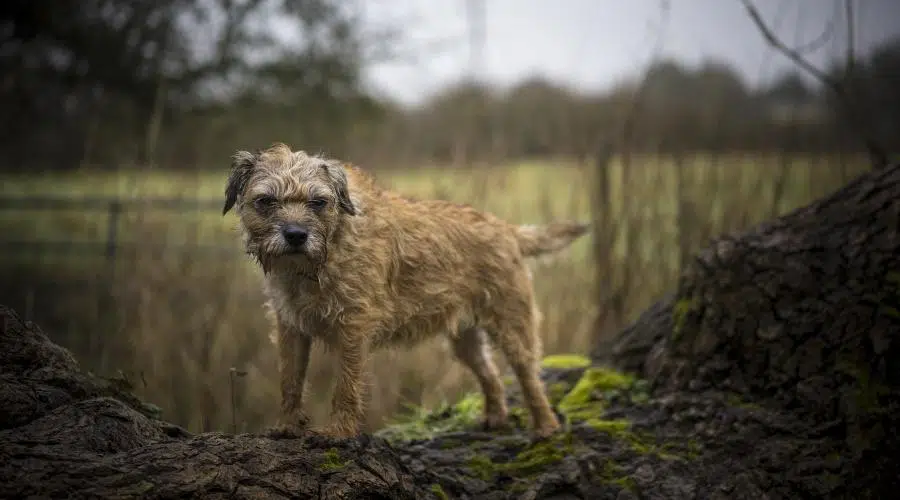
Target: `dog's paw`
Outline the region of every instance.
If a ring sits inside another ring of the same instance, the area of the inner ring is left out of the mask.
[[[557,422],[553,422],[538,427],[532,430],[531,435],[531,440],[535,443],[543,441],[551,437],[562,429],[562,426]]]
[[[512,425],[510,422],[507,414],[503,413],[499,413],[497,414],[493,414],[485,415],[481,421],[481,428],[485,431],[500,431],[512,429]]]

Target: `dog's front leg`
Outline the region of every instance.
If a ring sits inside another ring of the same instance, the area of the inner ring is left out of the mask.
[[[292,430],[301,430],[307,427],[309,420],[302,407],[304,386],[311,353],[311,338],[295,329],[278,324],[278,341],[281,400],[281,418],[278,426]]]
[[[362,381],[367,347],[361,336],[349,335],[344,335],[340,342],[338,349],[340,368],[332,402],[331,422],[317,432],[334,437],[353,437],[359,434],[359,422],[363,415],[362,392]]]

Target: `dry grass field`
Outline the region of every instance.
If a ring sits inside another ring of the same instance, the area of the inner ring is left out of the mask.
[[[166,417],[194,430],[231,430],[233,414],[237,431],[253,431],[272,422],[278,406],[276,360],[262,312],[258,272],[240,252],[234,215],[215,210],[146,210],[123,214],[119,226],[118,241],[131,245],[117,253],[113,275],[102,256],[63,251],[50,255],[24,248],[2,256],[4,276],[18,276],[17,289],[4,291],[4,298],[27,306],[56,339],[74,351],[85,366],[102,375],[127,378],[139,395],[161,407]],[[546,354],[585,351],[605,332],[595,331],[595,319],[602,311],[596,297],[598,288],[623,291],[611,329],[628,320],[676,283],[682,251],[702,246],[709,237],[746,226],[794,208],[841,185],[864,166],[863,162],[832,157],[726,156],[693,155],[677,166],[670,159],[635,157],[627,176],[617,161],[609,167],[611,197],[602,204],[613,229],[605,242],[586,237],[556,259],[534,263],[537,294],[545,316],[542,331]],[[412,171],[377,171],[377,180],[384,186],[418,197],[438,197],[471,204],[513,221],[535,223],[557,219],[590,220],[595,167],[550,160],[509,164],[487,169],[423,169]],[[375,429],[407,405],[434,405],[453,400],[474,387],[474,379],[454,361],[440,341],[405,351],[379,353],[371,362],[367,428]],[[114,196],[126,199],[157,197],[221,200],[227,173],[225,164],[220,172],[178,173],[159,171],[85,172],[0,178],[0,198],[54,195],[72,198]],[[32,212],[0,210],[0,223],[9,240],[58,241],[103,241],[107,233],[105,212],[55,211]],[[315,422],[327,418],[335,363],[316,350],[309,378],[307,403]],[[221,246],[223,253],[192,253],[190,244]],[[608,250],[609,258],[601,263],[592,258],[593,242]],[[97,291],[110,292],[111,300],[96,300]],[[38,283],[51,292],[33,292]]]

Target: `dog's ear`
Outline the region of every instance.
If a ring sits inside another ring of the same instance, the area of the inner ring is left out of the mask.
[[[235,204],[239,195],[242,194],[257,162],[258,156],[246,151],[237,151],[232,156],[232,161],[231,170],[225,190],[225,202],[222,214],[225,215]]]
[[[356,215],[357,211],[349,195],[348,182],[344,168],[339,163],[326,163],[323,166],[334,188],[340,208],[350,215]]]

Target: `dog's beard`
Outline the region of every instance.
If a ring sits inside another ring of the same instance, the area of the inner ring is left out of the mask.
[[[270,274],[277,266],[281,272],[294,273],[316,281],[319,271],[324,265],[327,258],[327,245],[320,243],[319,235],[311,235],[304,248],[298,249],[286,244],[282,238],[276,236],[252,241],[247,246],[247,253],[253,256],[265,274]]]

